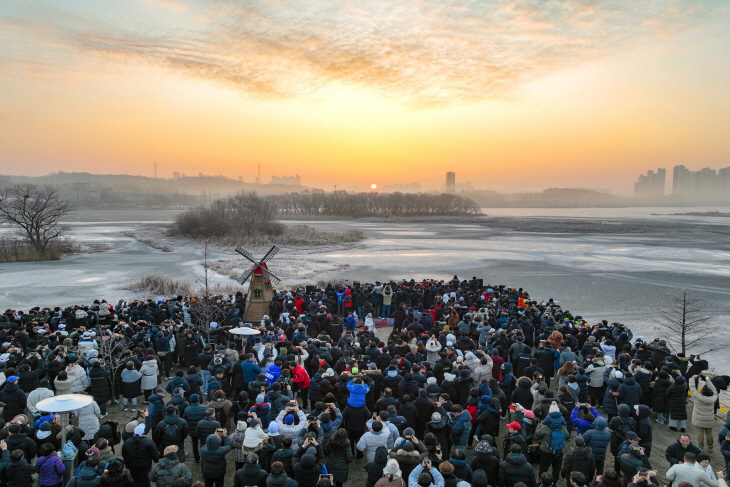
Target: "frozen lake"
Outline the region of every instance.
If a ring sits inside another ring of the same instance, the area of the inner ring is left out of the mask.
[[[487,215],[523,218],[577,218],[610,222],[623,220],[677,223],[677,228],[642,234],[582,234],[526,233],[462,223],[398,223],[343,221],[306,222],[311,225],[334,231],[358,228],[365,232],[369,239],[338,250],[324,249],[306,253],[306,259],[350,265],[336,275],[344,279],[359,280],[436,277],[449,278],[455,274],[461,278],[482,277],[487,282],[508,284],[528,289],[534,298],[556,298],[564,307],[592,322],[603,319],[626,322],[639,335],[658,336],[655,321],[659,309],[668,302],[668,294],[685,289],[706,299],[708,312],[721,327],[715,351],[708,356],[712,364],[724,373],[730,373],[730,360],[719,357],[730,342],[730,218],[669,215],[689,211],[708,211],[716,208],[528,209],[485,209]],[[79,213],[70,228],[76,241],[106,243],[111,250],[95,254],[76,255],[57,262],[0,264],[0,308],[26,309],[33,306],[49,306],[88,303],[101,298],[111,300],[130,295],[121,289],[123,283],[149,273],[163,273],[175,278],[195,279],[199,272],[200,252],[191,246],[165,253],[121,234],[143,223],[163,223],[175,217],[172,211],[88,211]],[[287,264],[278,259],[273,262],[272,270]],[[225,276],[215,276],[219,282],[232,282]],[[316,274],[310,280],[335,277]]]

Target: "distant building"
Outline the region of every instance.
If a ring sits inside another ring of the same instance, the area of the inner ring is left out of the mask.
[[[284,176],[282,177],[272,176],[271,182],[268,184],[277,185],[301,185],[301,178],[298,174],[294,176]]]
[[[451,193],[455,192],[456,188],[455,176],[455,172],[451,171],[450,171],[446,173],[446,180],[444,188],[445,191]]]
[[[709,168],[704,168],[698,171],[691,171],[682,165],[674,166],[673,177],[672,194],[674,196],[702,198],[703,199],[711,198],[718,199],[730,199],[730,168],[727,167],[717,170]]]
[[[182,175],[178,172],[174,171],[172,176],[173,180],[177,180],[182,178]]]
[[[464,182],[466,183],[461,183],[455,184],[455,190],[458,191],[474,191],[474,188],[471,182]]]
[[[665,191],[666,169],[658,168],[656,174],[653,170],[649,170],[646,175],[641,175],[635,184],[634,189],[634,197],[664,197]]]

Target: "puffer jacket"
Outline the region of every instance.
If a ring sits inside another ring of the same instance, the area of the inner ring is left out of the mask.
[[[590,387],[602,387],[604,384],[604,373],[606,369],[606,363],[604,357],[594,357],[591,364],[586,367],[585,372],[589,375],[590,379],[589,384]]]
[[[111,391],[110,373],[106,367],[91,367],[88,374],[91,387],[91,393],[97,403],[100,404],[110,401],[112,396]]]
[[[300,431],[305,427],[306,421],[306,415],[303,411],[299,410],[296,414],[299,420],[298,425],[296,422],[290,425],[285,424],[284,419],[288,413],[286,410],[281,410],[276,419],[279,428],[279,432],[282,437],[288,437],[295,441],[296,441]]]
[[[570,475],[571,472],[576,471],[583,473],[587,479],[593,479],[596,474],[596,463],[592,453],[592,449],[588,447],[576,447],[565,453],[563,464],[561,470],[561,477],[566,478]]]
[[[651,420],[651,409],[645,405],[640,405],[636,408],[637,434],[641,439],[638,444],[643,447],[647,456],[650,457],[653,438],[653,426]]]
[[[572,411],[570,416],[572,424],[576,427],[578,434],[583,434],[589,429],[590,429],[593,423],[579,417],[579,413],[580,409],[578,406],[575,406]],[[594,419],[600,417],[600,414],[594,407],[590,407],[590,412],[594,417]]]
[[[471,427],[471,414],[465,410],[455,418],[451,427],[452,443],[454,445],[462,446],[463,447],[467,445],[468,438]]]
[[[266,480],[266,487],[298,487],[298,482],[291,478],[285,473],[280,474],[276,475],[269,474]]]
[[[294,473],[293,464],[292,464],[295,452],[292,448],[283,448],[276,451],[272,458],[272,463],[277,461],[281,462],[284,466],[285,471],[288,476],[293,479]]]
[[[499,479],[498,485],[504,487],[511,487],[520,482],[524,483],[528,487],[535,487],[535,475],[532,465],[528,463],[526,457],[522,454],[511,453],[506,456],[504,461],[500,464]]]
[[[690,379],[690,388],[694,401],[694,405],[692,417],[692,424],[697,427],[704,428],[713,428],[714,424],[714,406],[718,396],[716,386],[710,381],[706,381],[705,386],[713,393],[708,396],[703,394],[695,385],[694,379]]]
[[[152,466],[152,462],[160,460],[159,450],[151,439],[145,436],[135,435],[125,441],[122,448],[122,455],[126,466],[131,470],[147,470]]]
[[[142,375],[140,387],[143,390],[153,390],[157,388],[158,382],[158,365],[156,359],[147,360],[142,363],[142,367],[138,370]]]
[[[378,447],[383,446],[387,448],[390,435],[390,431],[385,427],[380,431],[376,432],[374,431],[370,431],[364,434],[357,443],[357,450],[366,452],[366,457],[368,462],[373,461],[375,457],[375,453]]]
[[[82,467],[77,476],[73,477],[66,487],[98,487],[99,485],[101,475],[100,475],[98,470],[95,468]]]
[[[436,437],[441,447],[442,452],[448,452],[451,433],[451,426],[447,422],[443,413],[441,419],[437,421],[430,421],[426,426],[425,433],[433,433]]]
[[[687,389],[686,380],[680,375],[676,380],[665,392],[668,404],[668,411],[672,419],[679,420],[687,419],[686,403]]]
[[[79,393],[84,391],[90,384],[88,376],[86,370],[77,363],[74,367],[74,371],[75,379],[71,386],[71,391],[74,393]],[[68,375],[71,376],[70,372]]]
[[[63,481],[66,469],[62,460],[57,455],[53,454],[53,455],[38,458],[36,465],[39,471],[39,484],[41,487],[46,486],[53,486]]]
[[[630,417],[630,408],[625,404],[620,404],[618,407],[618,415],[612,418],[609,424],[609,428],[611,429],[611,451],[614,456],[617,456],[619,452],[619,446],[625,439],[625,433],[627,429],[636,432],[636,423],[635,419]]]
[[[669,413],[669,405],[666,396],[667,389],[671,386],[672,382],[669,378],[659,378],[653,382],[651,386],[652,396],[652,408],[655,413],[660,413],[665,414]]]
[[[331,448],[328,446],[325,451],[327,457],[326,460],[325,465],[329,474],[332,474],[335,482],[345,483],[348,479],[349,473],[349,463],[353,461],[353,456],[351,448]]]
[[[222,438],[216,434],[211,434],[206,438],[204,446],[200,449],[202,474],[204,478],[219,478],[225,476],[226,470],[226,454],[231,450],[230,442],[230,438],[226,436]]]
[[[631,408],[639,404],[643,393],[641,386],[638,384],[633,376],[628,376],[618,388],[618,396],[619,402],[626,405]]]
[[[100,409],[98,405],[94,400],[91,403],[83,408],[74,411],[74,413],[78,418],[78,425],[85,433],[84,440],[91,440],[99,429],[100,427],[99,419],[101,415]]]
[[[192,483],[192,474],[184,463],[180,463],[176,452],[172,452],[164,457],[155,465],[150,474],[150,480],[156,483],[156,487],[172,487],[175,481],[179,479],[189,479]]]
[[[265,487],[268,474],[265,470],[262,470],[261,465],[257,463],[255,464],[247,463],[235,473],[233,485],[235,487],[245,487],[250,486]]]
[[[607,423],[606,419],[602,417],[597,417],[593,423],[593,427],[582,434],[587,446],[591,448],[594,457],[596,461],[601,461],[605,460],[606,454],[611,437],[610,433],[606,431]]]
[[[27,398],[24,392],[21,390],[16,381],[16,383],[7,384],[0,396],[0,401],[5,402],[5,407],[3,411],[3,419],[7,422],[11,421],[16,416],[24,413],[27,405]]]

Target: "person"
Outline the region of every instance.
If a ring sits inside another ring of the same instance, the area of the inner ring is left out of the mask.
[[[388,460],[388,461],[383,471],[383,477],[375,483],[375,487],[404,487],[404,482],[402,478],[402,473],[398,461],[392,458]]]
[[[173,487],[178,479],[188,479],[192,484],[193,475],[184,463],[180,463],[178,455],[178,447],[175,445],[171,445],[164,448],[163,455],[164,455],[154,467],[149,475],[149,480],[156,483],[156,487]]]
[[[587,478],[582,472],[574,471],[569,474],[568,480],[571,487],[587,487]]]
[[[694,399],[694,404],[691,423],[695,426],[696,433],[697,445],[700,449],[704,449],[706,443],[708,452],[712,453],[714,444],[713,431],[713,427],[715,420],[715,406],[718,396],[717,389],[711,380],[707,380],[704,375],[695,375],[690,380],[690,390]],[[697,385],[701,380],[704,384],[699,391]]]
[[[236,430],[230,435],[232,452],[234,452],[234,462],[236,471],[240,470],[246,463],[246,453],[244,453],[243,446],[245,438],[245,434],[248,424],[243,420],[237,421]],[[273,424],[278,424],[274,422]]]
[[[356,446],[357,450],[366,454],[367,461],[374,461],[375,452],[379,446],[387,446],[390,438],[390,433],[388,429],[384,427],[382,421],[376,420],[371,425],[371,430],[362,435]]]
[[[568,451],[564,456],[563,464],[561,470],[561,477],[566,479],[570,476],[572,480],[572,473],[579,472],[584,476],[584,484],[586,479],[594,479],[596,472],[596,462],[593,456],[591,448],[586,446],[585,438],[578,436],[575,441],[575,447]],[[579,487],[583,487],[582,483]]]
[[[665,457],[670,464],[672,466],[683,461],[684,455],[689,452],[695,455],[699,454],[701,450],[691,442],[690,436],[687,434],[681,434],[676,442],[669,445],[665,451]]]
[[[678,463],[672,466],[666,473],[666,477],[673,485],[677,485],[682,482],[687,482],[693,486],[697,486],[704,485],[710,487],[719,487],[718,483],[711,479],[707,474],[703,468],[698,468],[696,464],[696,455],[691,452],[686,452],[683,458],[683,463]]]
[[[79,468],[79,470],[76,474],[66,485],[66,487],[98,487],[103,473],[98,470],[99,458],[97,457],[89,457],[85,462],[84,466]]]
[[[686,404],[686,398],[688,390],[684,376],[681,375],[676,378],[674,383],[668,387],[665,393],[668,404],[669,413],[668,422],[671,431],[676,431],[680,428],[682,432],[686,432],[686,421],[687,417]]]
[[[341,487],[348,480],[349,474],[349,463],[352,462],[354,457],[349,442],[347,431],[341,428],[337,430],[331,438],[326,444],[324,451],[326,458],[325,465],[329,474],[333,475],[333,479],[335,483],[336,487]]]
[[[173,406],[167,406],[164,419],[155,428],[153,434],[153,439],[158,448],[159,452],[163,453],[167,447],[172,445],[177,446],[176,451],[181,462],[185,462],[184,443],[189,434],[189,428],[187,422],[183,419],[179,417],[177,409]]]
[[[106,469],[101,477],[100,487],[134,487],[134,482],[128,469],[125,468],[123,462],[119,460],[114,460],[108,464]]]
[[[416,467],[414,469],[411,473],[408,480],[408,487],[444,487],[445,485],[444,479],[438,469],[434,467],[431,460],[424,460],[424,462]]]
[[[643,468],[651,470],[652,468],[648,458],[645,453],[644,448],[637,444],[631,444],[627,451],[619,454],[617,463],[620,465],[620,470],[625,484],[630,483],[636,474]]]
[[[93,440],[100,427],[99,420],[102,414],[99,405],[93,400],[88,405],[82,408],[75,410],[74,413],[78,419],[78,426],[86,433],[83,437],[84,440]]]
[[[149,473],[152,469],[153,462],[158,462],[160,458],[159,450],[153,441],[145,435],[145,423],[137,425],[134,429],[133,436],[127,439],[122,446],[122,456],[127,467],[129,468],[133,478],[139,487],[150,487]]]
[[[603,472],[604,463],[611,437],[611,433],[606,431],[607,423],[606,419],[602,417],[598,417],[594,421],[591,429],[587,430],[582,437],[584,440],[586,445],[591,448],[592,454],[596,464],[596,472]]]
[[[266,480],[266,487],[298,487],[298,482],[288,476],[282,463],[283,462],[276,461],[271,464],[269,475]]]
[[[533,436],[535,441],[539,442],[539,446],[541,453],[539,472],[541,474],[546,471],[551,467],[553,478],[558,478],[562,464],[565,445],[569,435],[566,425],[567,423],[560,412],[557,404],[554,400],[549,409],[548,417],[545,420],[536,430]]]
[[[259,487],[266,487],[266,482],[268,475],[266,471],[262,469],[259,460],[259,456],[254,453],[252,453],[246,456],[246,461],[243,467],[236,471],[233,481],[233,487],[250,487],[254,486]]]
[[[45,443],[39,450],[39,457],[36,462],[36,466],[39,474],[38,481],[38,485],[42,487],[62,487],[66,468],[60,457],[55,454],[55,448],[53,444],[49,443]]]
[[[191,394],[190,399],[190,405],[186,407],[182,418],[187,422],[189,431],[188,435],[191,439],[194,462],[200,463],[199,444],[198,425],[202,420],[206,418],[206,406],[200,404],[200,398],[199,394]],[[221,425],[213,419],[211,423],[209,419],[210,426],[206,433],[211,433]],[[214,411],[211,412],[214,416]]]
[[[314,437],[307,436],[304,441],[303,445],[297,450],[292,461],[293,468],[295,472],[295,480],[299,483],[300,487],[316,487],[318,483],[320,473],[325,462],[324,455],[322,448]]]
[[[505,456],[504,460],[500,465],[498,483],[499,487],[515,487],[516,484],[521,483],[528,487],[536,487],[536,481],[533,466],[528,462],[519,445],[515,444],[510,446],[510,453]]]
[[[226,455],[231,450],[230,440],[225,431],[219,428],[217,432],[208,436],[205,440],[205,444],[201,449],[201,464],[202,474],[205,480],[205,487],[223,487],[225,482],[226,464],[227,466]]]
[[[121,372],[122,386],[123,406],[125,411],[129,410],[130,402],[132,411],[137,408],[137,400],[141,392],[140,385],[143,375],[140,371],[136,370],[135,365],[132,361],[128,361],[125,365],[125,369]]]
[[[5,468],[7,479],[7,487],[27,487],[33,485],[33,475],[36,471],[36,467],[30,464],[26,459],[22,450],[13,450],[9,456],[9,462]]]
[[[365,468],[367,475],[366,487],[373,487],[383,475],[384,469],[387,465],[387,461],[389,460],[387,447],[382,446],[376,449],[374,460],[366,463]]]

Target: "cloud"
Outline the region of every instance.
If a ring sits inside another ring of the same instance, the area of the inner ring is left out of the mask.
[[[77,47],[132,63],[149,62],[195,78],[213,80],[259,96],[290,97],[318,94],[328,86],[353,86],[372,90],[408,104],[418,105],[506,96],[522,83],[561,68],[600,58],[654,38],[673,36],[707,19],[713,4],[677,0],[644,2],[519,0],[515,1],[461,0],[446,2],[439,0],[334,0],[326,2],[307,0],[206,0],[181,2],[154,0],[188,13],[191,23],[145,30],[122,24],[113,28],[79,29],[70,37]]]

